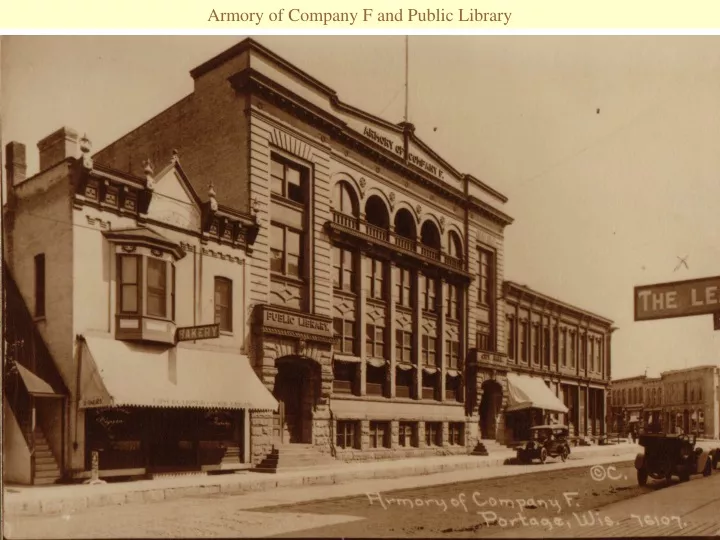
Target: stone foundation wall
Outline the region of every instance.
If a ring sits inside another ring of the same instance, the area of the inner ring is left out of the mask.
[[[448,446],[445,447],[404,448],[389,449],[385,448],[362,450],[357,449],[347,450],[337,450],[336,458],[340,461],[356,461],[389,460],[437,456],[462,455],[467,455],[469,450],[464,446]]]
[[[273,412],[250,411],[250,446],[251,464],[256,465],[266,457],[272,449],[273,443],[272,425],[273,417]]]

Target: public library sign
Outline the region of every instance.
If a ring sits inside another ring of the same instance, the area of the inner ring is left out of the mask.
[[[261,328],[263,333],[278,333],[282,334],[295,333],[299,335],[316,336],[321,338],[325,341],[333,338],[332,320],[304,314],[296,313],[266,305],[258,306],[256,322]]]

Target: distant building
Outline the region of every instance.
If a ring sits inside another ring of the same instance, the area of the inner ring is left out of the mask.
[[[624,432],[634,429],[639,430],[660,430],[668,432],[676,432],[680,430],[686,433],[696,432],[701,435],[710,438],[720,438],[720,366],[707,365],[664,372],[657,378],[638,376],[613,380],[611,387],[611,397],[613,430]]]

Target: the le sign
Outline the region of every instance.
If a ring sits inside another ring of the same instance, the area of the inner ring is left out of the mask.
[[[639,321],[709,314],[720,311],[720,277],[712,277],[679,282],[640,286],[635,287],[634,297],[635,309],[635,320]]]

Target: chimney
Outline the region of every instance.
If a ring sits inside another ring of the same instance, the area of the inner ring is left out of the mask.
[[[8,186],[14,187],[22,182],[26,179],[26,148],[24,144],[13,141],[6,144],[6,177]]]
[[[73,157],[77,157],[78,149],[78,133],[70,128],[64,127],[49,135],[37,143],[39,151],[39,170],[43,171],[61,162],[67,158]]]

